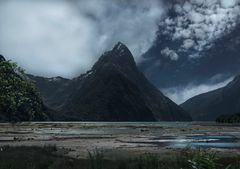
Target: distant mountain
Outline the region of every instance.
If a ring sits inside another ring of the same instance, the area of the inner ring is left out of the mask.
[[[9,61],[6,61],[4,57],[0,55],[0,121],[3,122],[31,121],[38,121],[49,120],[49,115],[48,111],[44,105],[42,100],[39,94],[33,84],[32,84],[27,80],[25,75],[21,68],[20,68],[15,64]]]
[[[32,80],[34,81],[34,82],[37,86],[43,98],[44,104],[45,104],[49,107],[56,110],[60,110],[62,105],[72,90],[68,88],[71,81],[69,79],[61,78],[63,77],[47,78],[41,77],[28,74],[27,76]]]
[[[63,79],[64,78],[49,79],[38,77],[28,76],[37,83],[36,84],[44,97],[44,102],[51,108],[59,112],[63,118],[74,120],[105,121],[158,121],[162,120],[171,121],[186,121],[191,120],[191,117],[181,108],[165,96],[148,81],[143,74],[138,69],[131,53],[125,45],[119,42],[111,51],[105,52],[93,66],[91,70],[80,76],[71,80]]]
[[[240,76],[236,76],[235,79],[226,86],[222,88],[206,93],[196,96],[190,99],[181,105],[186,111],[190,112],[190,113],[194,120],[216,120],[219,116],[224,115],[230,115],[234,113],[240,112]]]

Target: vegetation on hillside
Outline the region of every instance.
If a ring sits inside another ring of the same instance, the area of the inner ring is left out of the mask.
[[[238,114],[228,115],[223,115],[216,119],[216,122],[219,123],[240,123],[240,113],[236,113]]]
[[[12,63],[11,61],[7,61],[0,55],[0,121],[7,121],[11,122],[22,121],[27,121],[46,120],[47,116],[45,112],[46,110],[44,106],[41,98],[36,89],[34,85],[25,79],[24,71],[22,68],[18,67],[16,63]]]

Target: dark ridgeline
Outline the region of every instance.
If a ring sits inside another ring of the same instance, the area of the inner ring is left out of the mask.
[[[238,76],[226,86],[222,88],[209,92],[196,96],[190,99],[181,105],[184,109],[190,113],[193,118],[193,120],[203,120],[210,121],[210,120],[214,121],[219,117],[223,115],[227,115],[225,116],[231,115],[234,113],[240,112],[240,76]]]
[[[57,118],[61,120],[77,120],[100,121],[159,121],[163,120],[168,121],[190,121],[191,117],[181,108],[165,96],[148,81],[143,74],[138,69],[131,53],[125,45],[119,42],[111,51],[105,52],[93,66],[91,70],[80,76],[71,80],[64,79],[59,77],[48,79],[40,77],[28,76],[33,80],[34,80],[42,95],[47,106],[56,111]]]

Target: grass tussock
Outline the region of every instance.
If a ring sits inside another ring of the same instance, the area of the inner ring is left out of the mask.
[[[136,158],[131,159],[117,160],[110,160],[105,157],[103,151],[97,149],[88,153],[88,159],[75,159],[57,154],[58,150],[57,147],[53,145],[49,146],[39,147],[10,147],[8,146],[0,147],[0,169],[67,169],[240,169],[240,158],[217,158],[216,153],[202,150],[190,150],[185,151],[179,155],[164,158],[159,155],[148,154],[142,155]]]

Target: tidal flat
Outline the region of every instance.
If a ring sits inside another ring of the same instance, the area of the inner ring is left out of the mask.
[[[148,122],[28,122],[14,124],[6,123],[0,123],[0,147],[8,146],[13,147],[43,147],[47,145],[56,146],[58,150],[57,153],[71,158],[80,159],[86,159],[90,152],[97,150],[103,151],[107,158],[117,158],[122,159],[147,154],[158,154],[166,156],[171,156],[171,154],[178,154],[187,149],[202,149],[216,152],[224,156],[234,156],[240,155],[240,125],[223,124],[219,124],[212,122],[156,122],[152,123]]]

